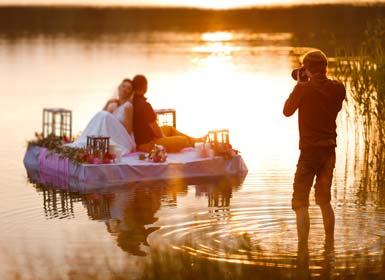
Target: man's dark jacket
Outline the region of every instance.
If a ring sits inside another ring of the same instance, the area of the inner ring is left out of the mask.
[[[299,148],[302,150],[310,148],[329,147],[336,147],[336,120],[338,112],[341,110],[343,101],[345,97],[346,93],[345,87],[340,82],[328,79],[325,74],[316,74],[308,82],[299,82],[294,88],[288,99],[286,100],[283,111],[284,116],[291,116],[298,108],[298,121],[300,141],[299,142]]]

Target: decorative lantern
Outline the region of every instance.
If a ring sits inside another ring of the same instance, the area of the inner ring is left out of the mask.
[[[106,136],[97,136],[93,135],[91,136],[87,136],[87,143],[86,150],[88,154],[94,156],[92,157],[97,157],[101,159],[105,157],[103,156],[108,153],[109,149],[109,141],[110,137]]]
[[[83,201],[79,194],[72,193],[68,193],[67,191],[50,188],[42,185],[36,184],[36,187],[38,190],[43,192],[43,204],[44,208],[45,216],[50,218],[63,216],[74,217],[74,208],[73,206],[75,202]]]
[[[231,146],[229,140],[229,132],[226,128],[221,130],[217,130],[209,131],[208,134],[208,140],[207,140],[211,145],[216,155],[220,155],[224,153],[227,153],[231,148]]]
[[[95,220],[103,219],[107,219],[111,217],[110,212],[110,201],[100,194],[95,193],[91,193],[86,195],[86,199],[82,202],[85,204],[87,208],[87,212],[90,217]]]
[[[60,108],[44,108],[43,111],[42,129],[43,137],[46,137],[51,134],[62,137],[69,137],[69,139],[72,139],[72,111],[66,109]]]
[[[167,125],[172,126],[175,128],[176,128],[176,110],[174,109],[157,109],[159,110],[155,110],[157,117],[158,125],[161,126]]]

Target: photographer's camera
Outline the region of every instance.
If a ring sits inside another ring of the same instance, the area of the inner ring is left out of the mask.
[[[309,78],[306,73],[306,71],[304,67],[299,67],[301,68],[297,68],[292,71],[291,75],[294,80],[302,82],[305,82],[309,80]]]

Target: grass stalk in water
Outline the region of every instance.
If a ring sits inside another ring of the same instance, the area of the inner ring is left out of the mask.
[[[385,20],[379,20],[368,26],[366,33],[366,38],[362,44],[358,49],[347,48],[338,50],[337,52],[334,70],[334,76],[344,82],[347,89],[347,100],[353,108],[356,131],[358,131],[362,128],[365,151],[364,153],[365,167],[364,173],[369,181],[372,177],[378,182],[385,182],[385,73],[385,55],[383,49],[385,46]]]

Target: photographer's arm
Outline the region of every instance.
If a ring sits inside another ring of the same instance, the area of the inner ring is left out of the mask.
[[[298,108],[300,103],[301,97],[301,92],[297,84],[294,88],[293,92],[290,95],[286,101],[283,110],[283,114],[287,117],[293,115]]]

